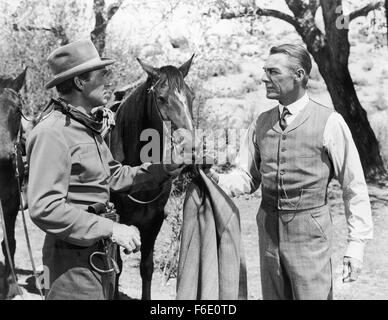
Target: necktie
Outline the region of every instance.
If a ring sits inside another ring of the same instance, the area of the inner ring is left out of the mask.
[[[279,122],[280,126],[283,131],[286,129],[287,125],[286,119],[285,121],[286,116],[291,114],[289,110],[288,111],[287,107],[284,107],[283,110],[282,114],[281,114]]]

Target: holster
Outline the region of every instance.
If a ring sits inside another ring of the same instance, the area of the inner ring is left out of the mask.
[[[117,254],[118,248],[117,244],[113,242],[110,238],[105,238],[107,239],[102,239],[100,244],[101,248],[101,252],[96,252],[91,255],[90,263],[92,268],[103,276],[102,279],[102,283],[105,296],[109,299],[113,299],[114,294],[115,290],[115,276],[120,273],[120,271],[117,262]],[[113,204],[108,202],[107,204],[101,203],[96,203],[88,207],[88,212],[90,212],[109,219],[115,222],[119,222],[119,217],[114,208]],[[103,257],[104,270],[100,270],[99,268],[96,268],[92,261],[93,255],[98,255]]]

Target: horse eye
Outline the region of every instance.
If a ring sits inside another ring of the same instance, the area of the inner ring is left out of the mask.
[[[158,99],[158,102],[162,103],[166,103],[167,100],[165,100],[167,99],[162,96],[160,96],[156,99]]]

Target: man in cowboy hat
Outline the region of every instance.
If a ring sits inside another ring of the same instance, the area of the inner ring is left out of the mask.
[[[45,116],[31,132],[27,142],[27,155],[30,169],[28,190],[29,210],[33,222],[46,233],[43,249],[43,263],[45,267],[45,279],[46,299],[105,299],[112,298],[105,289],[106,275],[98,273],[91,266],[89,259],[92,254],[100,250],[101,240],[109,239],[132,253],[139,250],[140,244],[139,232],[136,227],[124,225],[90,212],[89,207],[97,203],[108,203],[111,191],[120,191],[135,192],[140,190],[155,189],[166,180],[180,172],[181,167],[175,164],[155,165],[147,163],[137,167],[124,166],[114,160],[101,135],[103,128],[100,122],[93,118],[91,112],[93,108],[104,105],[108,102],[107,85],[107,66],[113,64],[113,60],[101,58],[92,42],[88,40],[80,40],[54,50],[47,59],[54,77],[46,86],[47,90],[55,86],[60,98],[51,100],[54,107],[51,113]]]
[[[359,156],[350,131],[340,114],[310,99],[307,92],[307,84],[312,64],[308,51],[302,46],[291,44],[285,44],[271,48],[269,56],[265,63],[262,81],[266,84],[267,98],[280,101],[277,106],[261,114],[250,126],[240,151],[237,169],[229,174],[219,175],[212,169],[208,173],[228,194],[235,195],[254,192],[261,184],[262,199],[257,218],[259,234],[260,266],[263,299],[331,299],[333,286],[332,271],[332,221],[327,201],[327,186],[334,176],[342,185],[348,231],[348,245],[343,261],[343,282],[355,281],[361,271],[365,243],[372,238],[373,228],[368,192]]]

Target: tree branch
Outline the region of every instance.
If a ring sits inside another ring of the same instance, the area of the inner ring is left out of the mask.
[[[120,0],[113,4],[112,4],[108,7],[107,14],[107,22],[109,22],[121,6],[122,5],[124,0]]]
[[[295,18],[287,14],[277,10],[267,9],[258,8],[255,10],[248,8],[244,8],[244,10],[240,10],[239,12],[227,11],[229,12],[223,12],[221,15],[221,19],[230,19],[243,17],[256,16],[268,16],[277,18],[287,22],[294,26],[296,28],[300,27],[298,23],[295,19]]]
[[[26,25],[28,26],[21,26],[21,28],[18,24],[14,23],[12,26],[13,30],[16,31],[48,31],[53,32],[53,28],[49,27],[42,27],[32,26]]]
[[[320,5],[319,0],[310,0],[309,3],[309,7],[311,11],[313,17],[314,15],[315,17],[316,12]]]
[[[53,33],[55,37],[59,38],[61,41],[61,45],[65,45],[69,43],[69,40],[62,26],[53,27],[35,26],[28,25],[26,26],[19,26],[18,24],[14,23],[12,27],[14,31],[25,31],[23,32],[30,31],[44,31],[51,32]]]
[[[231,11],[233,10],[227,11],[224,10],[221,14],[221,19],[231,19],[245,17],[249,16],[253,16],[255,15],[253,10],[247,7],[243,7],[245,8],[241,9],[237,12]]]
[[[101,56],[105,48],[106,34],[106,29],[109,22],[118,10],[122,4],[123,4],[124,0],[119,0],[113,4],[108,7],[106,14],[104,13],[105,9],[105,0],[94,0],[94,4],[93,8],[95,16],[95,25],[90,35],[92,40]]]
[[[354,11],[349,14],[349,21],[351,21],[361,16],[367,16],[369,12],[375,10],[379,8],[383,5],[383,1],[379,1],[374,3],[369,3],[369,4],[361,8]]]
[[[288,7],[293,13],[296,18],[301,18],[305,16],[306,12],[311,10],[311,7],[317,6],[317,5],[316,1],[312,1],[313,3],[312,2],[311,4],[311,0],[285,0],[286,3]],[[334,0],[329,0],[332,1]]]
[[[287,22],[294,26],[296,28],[300,27],[299,26],[299,24],[295,18],[290,15],[287,14],[277,10],[267,9],[258,8],[255,13],[259,16],[269,16],[277,18]]]

